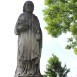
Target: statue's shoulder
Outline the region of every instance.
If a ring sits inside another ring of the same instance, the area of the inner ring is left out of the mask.
[[[38,17],[34,14],[32,14],[34,19],[38,20]]]
[[[26,19],[30,16],[26,13],[22,13],[20,14],[18,19],[21,20],[28,20]]]
[[[18,18],[18,20],[23,20],[24,18],[24,13],[21,13]]]
[[[19,18],[25,15],[23,14],[25,13],[21,13],[19,16]]]

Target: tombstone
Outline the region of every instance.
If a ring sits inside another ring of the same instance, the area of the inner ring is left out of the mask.
[[[40,26],[39,20],[38,20],[37,16],[36,16],[33,14],[34,6],[33,2],[29,1],[26,1],[23,7],[23,13],[21,14],[20,15],[18,19],[15,27],[15,31],[14,31],[17,36],[18,34],[18,48],[17,61],[17,65],[15,75],[15,77],[42,77],[41,73],[40,72],[40,59],[41,55],[42,43],[42,32]]]

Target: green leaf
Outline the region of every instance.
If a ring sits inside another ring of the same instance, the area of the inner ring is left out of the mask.
[[[64,48],[69,49],[71,49],[71,47],[72,46],[68,45]]]
[[[74,48],[74,52],[77,56],[77,48]]]

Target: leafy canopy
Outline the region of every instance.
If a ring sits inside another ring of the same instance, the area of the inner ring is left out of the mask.
[[[45,4],[46,6],[44,10],[43,11],[44,15],[44,19],[47,25],[45,28],[47,29],[48,33],[49,34],[54,37],[57,37],[63,33],[65,33],[69,32],[73,35],[72,36],[71,38],[68,38],[68,42],[69,44],[65,47],[68,49],[69,49],[73,48],[76,54],[77,52],[77,0],[45,0]]]
[[[62,62],[60,62],[58,57],[55,55],[51,55],[53,56],[49,58],[48,63],[46,68],[45,75],[44,77],[67,77],[67,75],[70,70],[69,68],[68,70],[65,64],[62,68],[61,63]]]

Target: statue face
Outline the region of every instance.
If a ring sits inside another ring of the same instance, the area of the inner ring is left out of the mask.
[[[24,11],[29,12],[33,12],[34,8],[34,6],[32,2],[31,1],[27,1],[24,5]]]

